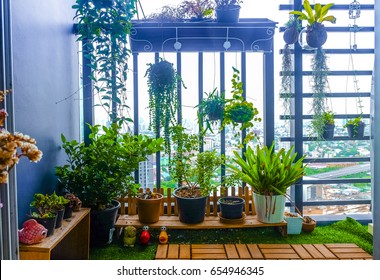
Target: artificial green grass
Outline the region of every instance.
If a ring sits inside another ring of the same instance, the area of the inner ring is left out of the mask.
[[[174,244],[210,244],[247,243],[288,244],[311,244],[334,243],[354,243],[368,253],[372,255],[373,251],[373,245],[372,235],[368,233],[368,227],[362,225],[352,218],[345,218],[347,219],[325,226],[317,226],[315,230],[311,233],[302,233],[298,235],[290,235],[284,237],[272,228],[221,229],[217,230],[212,229],[208,230],[172,230],[168,229],[169,239],[169,243]],[[149,245],[145,246],[140,245],[137,238],[136,246],[132,248],[123,246],[122,236],[109,245],[99,248],[91,248],[90,253],[90,259],[95,260],[150,260],[154,259],[158,243],[159,230],[151,230],[151,241]],[[141,231],[137,231],[139,236]]]

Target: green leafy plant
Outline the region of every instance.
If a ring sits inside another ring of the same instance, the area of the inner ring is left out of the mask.
[[[335,3],[330,3],[323,6],[319,3],[314,4],[314,12],[308,0],[304,0],[303,4],[304,10],[305,8],[306,13],[304,13],[300,11],[291,11],[290,14],[298,15],[298,19],[301,20],[306,20],[311,27],[315,22],[321,23],[325,21],[332,22],[330,23],[334,23],[336,22],[336,18],[335,17],[331,15],[327,15],[327,14],[329,10],[334,4]]]
[[[216,8],[221,9],[227,9],[232,6],[240,5],[240,4],[244,2],[241,0],[215,0],[216,6]]]
[[[112,123],[110,127],[101,126],[89,126],[91,130],[90,139],[92,140],[90,144],[86,146],[83,142],[79,143],[75,140],[69,141],[62,135],[63,148],[68,156],[68,164],[56,167],[56,174],[63,185],[69,192],[74,194],[79,197],[84,206],[94,209],[103,209],[109,207],[113,200],[127,194],[136,194],[138,187],[134,180],[133,172],[138,168],[139,163],[146,160],[147,156],[163,149],[163,138],[153,139],[143,135],[132,135],[128,133],[120,133],[121,125],[121,121],[118,123]]]
[[[257,116],[259,115],[258,109],[254,107],[252,102],[247,101],[243,96],[243,83],[240,79],[240,71],[233,67],[233,76],[231,80],[232,84],[232,92],[233,96],[232,99],[226,99],[225,107],[221,129],[222,130],[228,125],[232,125],[233,129],[234,129],[240,126],[240,131],[247,129],[254,127],[254,122],[261,122],[261,118]],[[245,139],[243,139],[241,146],[249,141],[253,140],[257,135],[253,131],[249,131],[246,135]],[[236,137],[240,136],[240,132],[235,134],[235,138]]]
[[[249,146],[244,154],[245,159],[235,151],[234,152],[233,163],[226,165],[232,173],[238,174],[244,182],[253,187],[254,191],[259,194],[266,195],[285,195],[288,188],[303,176],[305,167],[303,164],[304,156],[297,159],[297,153],[294,153],[294,145],[287,151],[283,148],[276,152],[274,149],[274,141],[270,147],[265,146],[261,147],[257,145],[255,150]]]
[[[198,109],[198,122],[201,127],[203,127],[203,122],[205,122],[206,127],[204,128],[203,133],[209,130],[213,134],[212,125],[221,120],[223,116],[225,102],[224,96],[220,95],[216,87],[212,92],[206,94],[206,98],[202,99],[202,101],[196,106]]]
[[[52,201],[52,208],[54,211],[58,211],[64,209],[66,204],[67,204],[71,201],[60,195],[55,194],[57,193],[55,192],[53,192],[53,193],[50,197]]]
[[[352,134],[352,137],[356,138],[359,134],[359,126],[365,126],[364,122],[363,121],[363,117],[362,112],[360,115],[355,118],[351,119],[349,119],[343,127],[347,129],[348,130],[351,126],[352,128],[352,133],[349,130],[349,137]],[[361,132],[360,135],[361,136],[362,136]],[[363,129],[364,132],[364,127]]]
[[[209,195],[212,191],[216,189],[217,185],[211,181],[217,168],[220,167],[223,162],[222,158],[215,150],[209,151],[199,152],[199,140],[198,135],[186,133],[185,128],[179,125],[173,128],[173,140],[177,145],[175,154],[170,163],[171,166],[170,171],[171,176],[181,184],[187,187],[180,195],[186,197],[195,197]]]
[[[91,78],[94,83],[94,93],[98,95],[102,106],[107,112],[112,122],[119,120],[131,123],[131,119],[125,116],[125,111],[130,110],[125,101],[127,97],[126,85],[128,66],[128,60],[130,53],[128,46],[128,35],[131,29],[131,20],[135,13],[135,0],[128,1],[120,0],[107,1],[103,0],[78,0],[72,7],[76,12],[74,19],[77,19],[77,27],[78,41],[82,41],[82,48],[87,52],[87,56],[90,62],[89,66],[92,70]]]
[[[34,200],[30,203],[30,207],[34,208],[36,211],[31,212],[31,216],[35,218],[50,218],[55,216],[56,215],[54,212],[54,207],[55,203],[51,195],[39,193],[35,193],[37,194],[34,194]]]
[[[182,19],[186,19],[194,21],[198,21],[206,19],[211,19],[213,15],[214,5],[213,3],[208,0],[185,0],[180,3],[177,8],[178,10],[178,14]]]
[[[324,123],[325,124],[333,124],[331,125],[335,124],[335,122],[334,118],[335,114],[331,111],[327,111],[322,114],[322,115]]]
[[[163,137],[165,141],[165,152],[170,155],[171,148],[170,145],[170,127],[176,125],[176,113],[179,108],[177,90],[177,83],[180,79],[175,70],[172,63],[162,59],[152,64],[148,64],[148,68],[145,75],[148,79],[149,105],[149,113],[150,119],[149,126],[157,135],[162,127],[163,133]]]

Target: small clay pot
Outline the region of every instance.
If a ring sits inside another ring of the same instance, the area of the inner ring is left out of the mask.
[[[302,231],[306,233],[310,233],[311,232],[315,229],[316,225],[316,221],[312,220],[311,222],[307,223],[303,222],[302,225]]]

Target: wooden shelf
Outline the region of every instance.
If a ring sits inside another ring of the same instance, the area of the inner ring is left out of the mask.
[[[63,221],[62,227],[55,229],[54,234],[46,238],[40,243],[32,245],[20,244],[19,248],[21,260],[39,260],[62,259],[89,259],[89,246],[90,224],[90,208],[83,208],[78,212],[73,212],[73,216]]]

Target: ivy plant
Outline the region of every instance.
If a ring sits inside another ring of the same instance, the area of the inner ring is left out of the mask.
[[[92,70],[91,78],[94,84],[94,94],[99,96],[101,105],[107,112],[111,121],[114,122],[120,119],[127,122],[133,121],[126,117],[124,113],[129,110],[128,106],[124,103],[126,99],[126,85],[128,66],[128,59],[131,51],[128,47],[128,35],[131,29],[131,19],[136,12],[135,7],[136,0],[76,0],[76,4],[71,7],[76,10],[75,18],[77,21],[77,27],[78,41],[82,41],[82,48],[87,52],[87,56],[90,62],[89,66]]]

